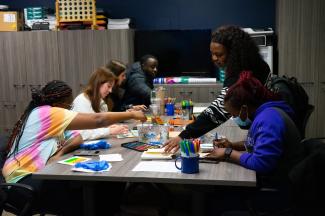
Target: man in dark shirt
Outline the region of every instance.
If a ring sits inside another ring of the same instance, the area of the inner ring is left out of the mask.
[[[154,87],[153,84],[153,80],[157,73],[158,62],[157,58],[151,55],[146,55],[141,58],[140,62],[135,62],[127,72],[127,79],[125,85],[125,91],[123,99],[123,106],[135,105],[139,105],[143,104],[148,107],[150,104],[150,99],[151,91]]]

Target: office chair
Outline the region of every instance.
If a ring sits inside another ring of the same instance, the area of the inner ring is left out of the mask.
[[[35,196],[35,193],[32,187],[28,185],[17,183],[5,183],[5,180],[2,174],[2,168],[4,164],[6,157],[5,146],[6,148],[7,136],[0,136],[0,214],[4,210],[13,214],[21,216],[30,215],[32,211],[32,203]],[[19,199],[16,198],[19,197]]]
[[[308,107],[302,120],[301,124],[301,128],[300,129],[303,140],[305,137],[306,127],[309,119],[315,108],[313,105],[308,104]]]
[[[291,181],[294,215],[298,216],[309,215],[317,216],[321,216],[325,215],[325,207],[323,201],[324,199],[325,187],[324,183],[325,179],[325,174],[323,171],[325,167],[325,137],[320,137],[318,138],[312,138],[303,140],[302,142],[305,148],[306,155],[304,159],[293,168],[289,174],[289,177]]]

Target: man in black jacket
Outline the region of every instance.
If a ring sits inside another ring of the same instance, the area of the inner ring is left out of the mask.
[[[150,104],[150,99],[151,91],[154,87],[153,84],[153,80],[157,73],[158,62],[157,58],[151,55],[146,55],[141,58],[140,62],[135,62],[127,72],[127,79],[125,85],[125,91],[123,99],[123,105],[124,107],[132,105],[140,105],[144,104],[148,107]]]

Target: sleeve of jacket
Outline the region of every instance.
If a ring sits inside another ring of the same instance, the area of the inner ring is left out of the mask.
[[[253,140],[254,144],[252,153],[244,152],[240,157],[240,164],[246,168],[254,170],[260,173],[267,173],[271,171],[275,168],[280,157],[283,151],[283,137],[285,129],[285,124],[282,118],[277,111],[273,110],[269,110],[266,116],[273,116],[267,122],[259,121],[253,125],[249,131],[249,136],[246,140]],[[247,143],[244,144],[247,145]]]
[[[131,88],[130,92],[131,91],[135,94],[140,97],[145,101],[149,100],[150,102],[150,97],[151,89],[146,83],[146,77],[141,74],[136,74],[131,77],[130,78],[128,82],[129,82],[129,87]]]
[[[230,118],[230,114],[224,109],[224,98],[227,92],[228,88],[224,87],[219,94],[215,100],[197,117],[196,121],[188,125],[185,130],[180,133],[179,136],[183,139],[196,138],[201,136],[213,129],[217,127],[226,121]]]

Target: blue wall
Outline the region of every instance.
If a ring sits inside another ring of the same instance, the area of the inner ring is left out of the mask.
[[[97,0],[97,7],[102,8],[109,13],[111,18],[120,18],[131,17],[136,29],[144,29],[148,30],[155,29],[214,29],[220,25],[229,24],[238,25],[244,27],[251,27],[255,28],[270,27],[275,28],[275,0],[186,0],[101,0]],[[19,9],[30,6],[42,6],[54,8],[55,0],[0,0],[0,4],[6,4],[13,8]]]

